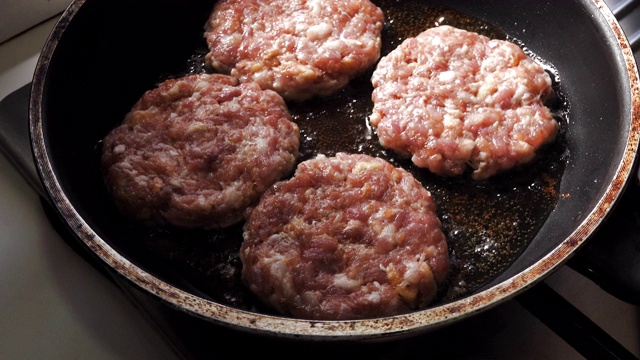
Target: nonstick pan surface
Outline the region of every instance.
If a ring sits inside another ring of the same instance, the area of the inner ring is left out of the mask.
[[[142,93],[165,79],[206,71],[202,60],[207,48],[202,37],[203,26],[214,4],[209,1],[85,1],[75,1],[62,17],[45,46],[35,74],[30,107],[30,125],[35,159],[44,185],[64,222],[101,260],[135,284],[184,311],[234,328],[279,336],[324,339],[386,338],[406,335],[438,327],[493,306],[534,284],[567,260],[605,218],[628,183],[638,146],[638,75],[631,51],[616,21],[602,1],[525,2],[479,1],[373,1],[385,10],[386,24],[383,34],[383,54],[397,46],[401,40],[437,24],[449,24],[518,43],[545,66],[553,77],[557,98],[549,104],[562,126],[559,137],[536,162],[479,184],[466,177],[455,179],[432,176],[380,146],[366,119],[371,109],[369,72],[357,78],[335,96],[288,104],[301,130],[301,161],[320,153],[357,152],[382,157],[409,170],[433,193],[451,250],[452,274],[448,285],[431,308],[395,317],[353,321],[307,321],[278,316],[255,299],[241,283],[237,253],[241,239],[241,224],[223,231],[192,231],[148,227],[121,216],[105,190],[99,165],[101,139],[118,124]]]

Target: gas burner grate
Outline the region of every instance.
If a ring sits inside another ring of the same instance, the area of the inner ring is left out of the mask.
[[[609,4],[614,15],[617,18],[626,34],[632,49],[638,59],[639,57],[638,51],[640,50],[640,12],[635,10],[640,6],[640,0],[627,0],[617,1],[611,0],[605,2]]]
[[[623,0],[615,5],[612,9],[613,14],[617,19],[621,19],[628,15],[640,5],[640,1],[636,0]]]
[[[602,250],[611,247],[606,245],[611,238],[627,237],[623,242],[625,246],[633,247],[635,238],[628,234],[640,233],[640,216],[638,216],[637,200],[640,196],[640,187],[631,185],[617,207],[618,211],[614,213],[600,231],[567,263],[570,267],[592,279],[599,276],[603,278],[594,280],[607,292],[624,301],[638,305],[638,283],[634,277],[628,276],[630,268],[628,264],[635,263],[636,255],[628,255],[626,261],[621,261],[607,271],[603,271],[602,258],[609,257],[610,253]],[[588,359],[638,359],[636,357],[568,301],[558,294],[545,283],[542,283],[516,298],[518,302],[582,355]],[[636,61],[640,61],[640,0],[610,0],[605,1],[620,24],[636,57]],[[621,247],[626,254],[633,254],[638,251],[631,248]]]

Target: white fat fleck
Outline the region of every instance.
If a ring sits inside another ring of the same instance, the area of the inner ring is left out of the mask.
[[[520,84],[512,97],[512,99],[516,101],[520,101],[524,100],[524,96],[528,93],[527,91],[527,87],[521,84]]]
[[[371,215],[368,220],[368,226],[372,227],[374,230],[379,229],[381,228],[381,224],[383,224],[386,218],[385,213],[386,215],[386,209],[380,209]]]
[[[263,69],[257,72],[254,72],[252,76],[254,81],[260,83],[268,82],[270,78],[270,75],[268,70],[267,69]],[[278,88],[278,85],[274,85],[274,87]],[[279,86],[283,86],[280,83]]]
[[[447,128],[457,128],[461,126],[462,125],[461,121],[457,118],[448,114],[445,114],[443,118],[443,125]]]
[[[297,64],[295,67],[291,67],[296,70],[291,70],[296,73],[297,73],[297,77],[296,78],[301,81],[308,79],[310,80],[316,78],[316,72],[308,65]]]
[[[194,86],[194,92],[198,93],[202,91],[204,91],[210,87],[210,84],[206,81],[200,78],[199,77]]]
[[[274,252],[269,254],[272,256],[264,257],[261,261],[266,265],[272,265],[278,263],[283,263],[286,261],[286,257],[284,255]]]
[[[143,175],[139,175],[135,177],[135,182],[143,184],[145,184],[149,182],[149,177]]]
[[[380,234],[381,238],[388,242],[394,242],[394,238],[397,232],[397,228],[392,224],[388,224],[388,225],[384,227]]]
[[[362,161],[357,163],[354,167],[352,171],[352,173],[357,174],[366,171],[372,171],[381,169],[383,165],[379,162],[369,161]]]
[[[325,39],[331,35],[333,31],[333,27],[329,24],[325,23],[322,23],[312,26],[308,29],[306,34],[309,39],[313,41],[316,40],[321,40]]]
[[[354,39],[346,37],[345,37],[343,33],[340,37],[340,40],[335,40],[339,43],[343,43],[345,46],[354,47],[359,47],[365,44],[366,43],[359,39]]]
[[[345,274],[336,274],[333,279],[333,283],[336,287],[349,290],[353,290],[357,289],[360,285],[360,281],[353,279],[348,278]]]
[[[456,77],[456,73],[453,71],[443,71],[445,72],[441,72],[438,77],[439,81],[445,83],[451,83],[455,81]]]
[[[516,140],[513,144],[514,149],[516,152],[524,154],[529,153],[533,153],[534,150],[532,146],[526,142],[521,140],[517,141]]]
[[[487,72],[489,73],[494,71],[498,66],[498,58],[496,57],[488,57],[482,62],[481,67],[481,72]]]
[[[308,292],[303,292],[300,296],[296,296],[293,301],[294,304],[301,306],[307,306],[316,307],[320,306],[320,304],[318,300],[318,293],[315,291],[306,291]]]
[[[478,155],[476,156],[476,160],[479,162],[485,162],[490,158],[490,154],[485,151],[480,151]]]
[[[118,144],[113,150],[113,153],[116,154],[120,154],[125,152],[126,148],[126,146],[122,144]]]
[[[195,121],[194,122],[190,124],[188,130],[187,129],[187,134],[189,134],[207,130],[207,126],[203,122]]]
[[[299,17],[288,17],[290,18],[286,18],[282,19],[282,28],[285,29],[299,29],[298,25],[299,21]]]
[[[348,221],[346,227],[345,225],[345,230],[349,230],[355,228],[361,227],[362,226],[362,222],[358,220],[354,220],[352,219]],[[340,220],[344,217],[342,216],[341,216],[340,219]],[[342,212],[341,214],[342,215]]]
[[[221,197],[225,199],[224,202],[227,203],[240,203],[243,198],[243,194],[241,185],[237,181],[232,184],[226,187],[222,192]]]
[[[468,45],[467,46],[466,44],[461,47],[457,49],[456,48],[456,53],[459,54],[461,54],[463,56],[469,53],[470,49]]]
[[[265,137],[259,136],[255,138],[254,137],[253,145],[255,146],[254,151],[259,152],[264,152],[269,146],[269,142],[267,138]]]
[[[476,102],[476,98],[470,93],[466,91],[459,91],[457,95],[459,100],[461,100],[467,103],[472,103]]]
[[[474,150],[475,146],[475,141],[470,139],[464,139],[460,141],[459,146],[459,151],[464,154],[466,154],[466,157],[470,157],[473,150]]]
[[[308,29],[308,24],[302,23],[303,22],[298,22],[294,24],[296,34],[300,34],[307,29]]]
[[[337,212],[334,216],[333,220],[331,221],[334,223],[342,223],[344,218],[344,213],[340,212]]]
[[[338,40],[331,40],[324,43],[323,48],[327,49],[328,50],[338,51],[343,47],[344,41]]]
[[[269,270],[271,274],[274,278],[278,279],[283,290],[285,294],[290,295],[295,294],[292,280],[287,268],[286,263],[286,259],[283,255],[274,253],[272,256],[263,258],[262,261],[265,265],[268,265]]]
[[[481,85],[479,89],[478,88],[477,97],[478,101],[484,101],[485,99],[496,91],[497,91],[497,85],[494,83],[490,82],[486,82]]]
[[[316,17],[321,15],[322,13],[322,9],[323,5],[321,0],[313,0],[308,2],[308,5],[311,9],[311,15],[315,16]]]
[[[406,270],[404,274],[404,279],[408,281],[411,281],[417,278],[421,272],[421,266],[419,262],[411,261],[405,261],[404,264],[406,266]]]
[[[377,303],[381,301],[381,297],[380,293],[376,291],[376,292],[369,293],[366,297],[367,300],[373,303]]]
[[[165,93],[169,96],[175,96],[179,94],[180,92],[180,88],[182,87],[182,83],[181,82],[177,82]]]

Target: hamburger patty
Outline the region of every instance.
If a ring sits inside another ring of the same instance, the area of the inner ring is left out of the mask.
[[[279,182],[266,192],[245,225],[240,257],[243,263],[243,278],[251,290],[265,302],[284,314],[307,319],[352,319],[383,316],[404,313],[427,306],[436,296],[437,288],[446,278],[448,271],[448,249],[430,193],[405,170],[398,168],[383,160],[366,155],[338,153],[335,157],[318,156],[299,165],[292,179]]]
[[[476,180],[486,179],[497,173],[532,160],[540,148],[554,139],[559,125],[542,102],[552,95],[551,79],[541,66],[527,56],[519,46],[507,41],[490,39],[484,36],[449,26],[439,26],[425,31],[416,37],[407,39],[388,55],[381,59],[372,76],[374,108],[369,122],[375,127],[382,145],[412,159],[416,165],[441,175],[461,175],[470,165],[473,170],[472,178]]]
[[[381,44],[381,31],[383,24],[383,12],[368,0],[275,0],[266,2],[255,0],[222,0],[217,3],[205,27],[205,37],[210,51],[206,57],[207,64],[223,73],[228,73],[242,82],[255,80],[262,88],[274,90],[288,100],[304,100],[316,95],[328,95],[347,85],[348,81],[371,66],[379,59]]]
[[[292,122],[283,99],[274,91],[260,89],[256,83],[237,84],[237,80],[225,75],[212,75],[200,74],[165,81],[156,88],[145,93],[126,116],[122,124],[110,132],[103,141],[102,165],[108,189],[123,212],[133,217],[161,224],[167,223],[186,228],[202,227],[207,228],[225,227],[240,221],[246,208],[256,203],[263,192],[275,182],[293,170],[298,155],[299,133],[297,125]]]

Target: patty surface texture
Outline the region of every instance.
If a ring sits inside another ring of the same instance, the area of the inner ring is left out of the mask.
[[[437,174],[449,176],[463,174],[469,166],[473,169],[472,179],[482,180],[520,164],[530,162],[542,146],[554,140],[559,125],[543,101],[553,95],[551,79],[542,66],[526,55],[520,47],[508,41],[491,39],[475,33],[444,25],[428,29],[414,38],[409,38],[381,60],[372,76],[374,107],[369,121],[375,128],[381,144],[412,160],[418,166]]]
[[[273,89],[287,100],[301,101],[316,95],[328,95],[343,87],[354,77],[374,64],[380,58],[381,34],[384,19],[382,11],[368,0],[275,0],[271,1],[251,0],[222,0],[217,3],[205,27],[204,35],[210,51],[206,56],[206,63],[218,71],[238,78],[241,82],[255,81],[263,88]]]
[[[410,173],[383,160],[366,155],[338,153],[334,158],[320,155],[313,159],[302,162],[291,179],[279,182],[266,192],[244,226],[244,240],[239,254],[243,264],[243,279],[255,294],[283,314],[306,319],[351,319],[370,318],[405,313],[428,306],[437,294],[438,286],[444,282],[449,270],[448,249],[431,195]]]
[[[165,81],[156,88],[146,92],[133,107],[122,123],[105,137],[102,150],[102,165],[108,189],[123,212],[136,218],[160,224],[170,224],[185,228],[222,228],[241,221],[245,210],[256,203],[265,190],[293,170],[298,156],[299,130],[296,124],[290,121],[290,116],[283,99],[275,92],[261,89],[256,83],[237,84],[237,80],[225,75],[200,74]]]

